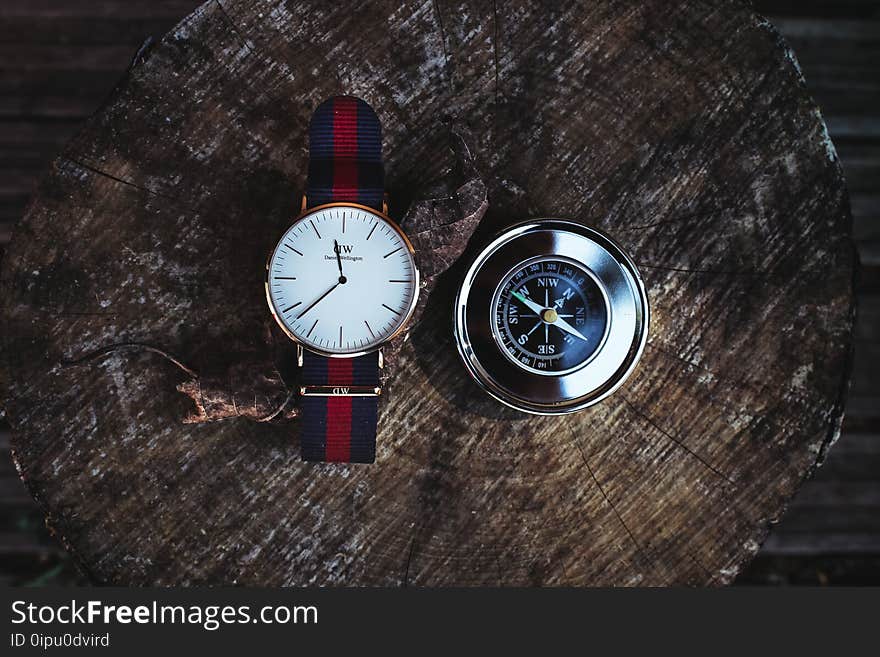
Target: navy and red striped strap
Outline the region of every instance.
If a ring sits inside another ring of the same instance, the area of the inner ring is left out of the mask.
[[[340,201],[355,202],[381,210],[384,193],[384,170],[382,160],[382,146],[381,125],[375,113],[369,105],[360,99],[348,96],[338,96],[324,101],[314,112],[310,126],[310,145],[307,199],[309,207]]]
[[[375,113],[367,103],[355,97],[340,96],[328,99],[316,109],[310,124],[310,151],[308,185],[306,194],[308,207],[334,202],[354,202],[382,210],[384,194],[384,170],[382,162],[381,126]],[[377,397],[335,395],[331,396],[302,396],[301,451],[303,460],[341,462],[372,463],[375,458],[377,419]],[[302,386],[323,386],[335,388],[365,387],[378,388],[379,382],[378,352],[354,358],[329,358],[304,351],[301,375]]]
[[[302,417],[301,452],[303,460],[316,461],[372,463],[375,458],[377,419],[377,397],[341,396],[318,397],[305,395],[301,400]],[[353,386],[378,387],[379,373],[377,354],[371,354],[355,358],[328,358],[308,352],[303,352],[302,380],[310,385],[322,385],[345,388]]]

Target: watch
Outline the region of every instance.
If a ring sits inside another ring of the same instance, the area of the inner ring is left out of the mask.
[[[603,400],[620,387],[636,367],[647,341],[650,314],[646,290],[635,264],[609,236],[596,229],[570,220],[547,218],[522,222],[497,235],[474,259],[457,294],[454,325],[457,348],[469,374],[487,392],[501,402],[523,412],[544,415],[574,413]]]
[[[315,111],[310,122],[308,182],[300,214],[289,226],[273,250],[267,263],[265,288],[270,311],[282,329],[296,344],[300,370],[301,454],[304,461],[372,463],[375,459],[380,370],[383,366],[382,347],[404,331],[416,305],[420,282],[411,242],[397,224],[388,217],[384,190],[381,127],[374,110],[363,100],[348,96],[328,98]]]

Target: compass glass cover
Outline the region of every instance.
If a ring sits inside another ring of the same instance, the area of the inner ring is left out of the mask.
[[[503,278],[493,298],[491,316],[492,333],[502,353],[520,368],[529,372],[546,375],[561,375],[586,366],[601,347],[609,326],[608,302],[602,289],[592,274],[582,265],[568,258],[551,256],[532,259],[518,265]]]

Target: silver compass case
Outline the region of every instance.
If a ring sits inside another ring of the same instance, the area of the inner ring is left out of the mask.
[[[472,378],[491,395],[508,406],[527,413],[550,415],[576,412],[602,400],[616,390],[634,370],[646,343],[649,321],[649,307],[644,285],[634,263],[613,240],[602,232],[568,220],[546,218],[521,223],[500,234],[478,254],[468,271],[456,298],[454,326],[457,348]],[[516,308],[533,313],[532,328],[511,335],[509,321],[517,320]],[[567,315],[566,298],[589,307],[585,319],[580,308],[572,308]],[[530,348],[531,333],[543,331],[546,338],[536,348]],[[573,325],[588,326],[592,316],[600,318],[589,334]],[[543,300],[531,280],[542,283],[553,292],[545,290]],[[563,363],[571,351],[577,351],[574,362]],[[517,298],[516,306],[510,309],[511,295]],[[519,281],[527,282],[515,291]],[[585,340],[594,341],[588,349]],[[507,300],[507,310],[500,309]]]

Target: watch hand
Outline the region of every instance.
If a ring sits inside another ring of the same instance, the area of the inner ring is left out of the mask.
[[[341,250],[338,244],[337,240],[334,240],[334,250],[336,257],[339,273],[339,282],[342,283],[346,282],[343,273],[341,258],[340,254]]]
[[[297,320],[300,319],[333,291],[337,287],[342,283],[338,282],[334,285],[311,304],[301,313],[296,317]]]
[[[540,316],[543,309],[540,305],[528,299],[522,295],[515,291],[511,291],[511,295],[517,299],[535,313]]]

